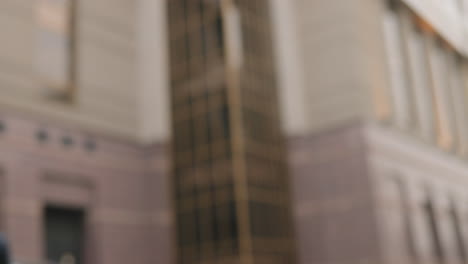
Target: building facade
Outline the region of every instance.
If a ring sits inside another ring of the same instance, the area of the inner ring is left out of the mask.
[[[465,182],[466,174],[466,158],[463,153],[466,136],[466,80],[466,1],[291,1],[292,26],[282,32],[283,36],[294,34],[299,40],[293,44],[296,54],[283,50],[283,64],[300,72],[288,74],[284,86],[292,80],[300,88],[284,90],[285,121],[289,120],[288,132],[298,246],[300,263],[465,263],[467,242]],[[282,2],[284,12],[289,9]]]
[[[315,264],[368,263],[466,263],[468,256],[467,157],[468,143],[468,48],[468,3],[464,0],[437,1],[433,0],[287,0],[122,0],[0,0],[0,167],[0,230],[7,233],[16,260],[31,263],[48,260],[90,264],[123,263],[300,263]]]
[[[29,0],[25,1],[0,1],[0,33],[4,42],[0,54],[0,87],[2,144],[0,187],[0,228],[9,238],[14,259],[22,263],[41,263],[46,260],[70,263],[152,263],[156,261],[169,264],[171,239],[168,181],[168,137],[169,125],[165,125],[169,101],[159,87],[165,87],[166,78],[165,54],[166,14],[161,7],[162,1],[108,1]]]

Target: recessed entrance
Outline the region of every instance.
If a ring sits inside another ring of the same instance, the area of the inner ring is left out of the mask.
[[[46,207],[44,216],[45,230],[46,259],[54,263],[67,264],[83,264],[83,258],[84,226],[85,213],[84,210],[59,207]]]

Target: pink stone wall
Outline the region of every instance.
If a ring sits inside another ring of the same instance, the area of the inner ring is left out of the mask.
[[[290,139],[289,149],[290,153],[291,176],[293,180],[293,200],[295,213],[299,263],[303,264],[368,263],[380,263],[380,251],[379,247],[371,184],[366,159],[366,145],[360,125],[358,123],[317,134]]]
[[[5,199],[4,198],[6,188],[4,181],[4,176],[3,169],[4,168],[0,167],[0,232],[4,232],[5,230],[5,221],[3,212],[4,210],[4,203]]]
[[[0,178],[0,226],[6,229],[16,259],[34,261],[44,259],[44,250],[42,222],[44,205],[51,204],[83,208],[87,211],[86,248],[86,264],[107,264],[150,263],[167,264],[171,262],[173,251],[169,173],[170,168],[168,147],[163,144],[146,147],[97,135],[92,135],[64,126],[40,122],[16,116],[0,114],[0,121],[6,125],[6,130],[0,133],[0,167],[5,171]],[[354,124],[320,134],[291,138],[289,144],[294,210],[298,242],[298,256],[301,264],[380,263],[380,250],[377,235],[375,208],[369,176],[366,145],[361,125]],[[38,141],[36,134],[39,130],[47,131],[48,137],[45,142]],[[89,151],[84,145],[91,138],[95,143],[95,150]],[[72,139],[73,144],[67,146],[63,144],[64,137]]]
[[[0,179],[0,224],[6,231],[11,243],[14,257],[19,260],[38,261],[44,258],[44,241],[42,225],[43,209],[47,204],[84,208],[87,214],[86,225],[86,264],[170,263],[170,229],[168,189],[168,167],[166,146],[158,145],[146,148],[130,143],[104,137],[100,135],[92,135],[64,126],[35,121],[22,117],[6,114],[0,116],[0,121],[6,125],[5,131],[0,133],[0,166],[5,172]],[[47,133],[47,140],[39,141],[37,135],[39,130]],[[94,147],[89,147],[89,140],[95,143]],[[67,145],[62,142],[72,140],[71,144]]]

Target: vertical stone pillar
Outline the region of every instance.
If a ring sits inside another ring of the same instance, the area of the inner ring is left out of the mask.
[[[382,247],[387,263],[392,264],[400,263],[405,264],[411,263],[409,257],[409,251],[407,237],[407,223],[405,216],[408,212],[406,211],[402,184],[398,178],[394,175],[382,175],[379,179],[379,187],[378,192],[381,198],[381,202],[379,204],[379,214],[382,225],[380,230],[383,235]]]
[[[434,205],[436,210],[437,216],[438,230],[440,233],[441,240],[443,251],[444,263],[451,264],[460,264],[458,257],[456,240],[455,231],[451,217],[451,207],[450,202],[446,193],[441,191],[439,192],[436,191],[434,194]]]
[[[36,262],[43,260],[44,256],[42,228],[42,205],[37,195],[39,184],[38,180],[39,176],[38,172],[33,165],[23,166],[27,161],[17,157],[12,158],[5,165],[5,174],[4,181],[6,191],[4,195],[4,211],[5,227],[8,238],[11,244],[12,256],[15,260]]]
[[[417,181],[409,181],[409,200],[410,202],[409,211],[411,215],[411,229],[414,230],[413,232],[415,244],[415,251],[417,260],[421,263],[434,263],[433,258],[434,253],[432,247],[433,247],[430,235],[431,231],[428,222],[424,209],[427,199],[424,187],[421,182]]]

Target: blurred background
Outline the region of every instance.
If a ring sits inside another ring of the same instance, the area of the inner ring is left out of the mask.
[[[391,264],[427,263],[468,264],[468,21],[468,0],[44,0],[0,0],[0,237],[6,238],[14,264],[151,264],[353,264],[382,263]]]

